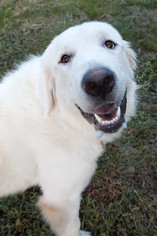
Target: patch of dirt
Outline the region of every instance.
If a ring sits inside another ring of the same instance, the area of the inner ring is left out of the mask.
[[[157,9],[147,9],[147,11],[141,7],[139,6],[130,6],[130,9],[132,13],[132,16],[136,18],[138,23],[138,24],[143,25],[147,25],[149,23],[157,23]]]
[[[118,200],[122,198],[124,187],[125,187],[123,183],[119,180],[113,179],[109,174],[105,173],[103,175],[99,176],[100,177],[96,180],[93,180],[90,184],[88,188],[87,187],[88,196],[92,198],[92,199],[96,199],[102,206],[103,203],[108,204],[114,200]]]
[[[3,6],[5,4],[6,0],[1,0],[0,2],[0,6]]]
[[[147,12],[148,16],[149,14],[150,20],[151,22],[157,24],[157,9],[148,9]]]

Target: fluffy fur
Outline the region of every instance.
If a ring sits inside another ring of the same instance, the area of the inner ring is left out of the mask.
[[[103,151],[103,144],[107,143],[120,136],[124,126],[117,132],[110,134],[104,133],[102,137],[98,138],[100,132],[95,130],[94,125],[90,124],[82,115],[76,106],[77,103],[85,112],[91,112],[92,102],[82,88],[81,83],[83,76],[89,69],[96,68],[96,66],[105,66],[114,72],[117,78],[116,83],[115,97],[120,100],[127,89],[127,99],[126,118],[127,122],[135,113],[136,97],[135,93],[137,86],[133,79],[136,66],[136,57],[134,52],[129,45],[112,26],[106,23],[98,22],[89,22],[71,28],[62,33],[53,40],[41,56],[32,57],[27,61],[23,63],[14,71],[12,71],[5,75],[0,85],[0,195],[1,197],[21,191],[25,190],[30,187],[36,185],[40,186],[43,194],[38,203],[45,218],[57,236],[83,236],[91,234],[80,230],[79,209],[81,192],[85,189],[94,173],[97,165],[97,160]],[[116,49],[112,50],[105,48],[104,43],[107,40],[112,40],[118,45]],[[71,56],[69,63],[61,63],[61,56],[67,54]]]

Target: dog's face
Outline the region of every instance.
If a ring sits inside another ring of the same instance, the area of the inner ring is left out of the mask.
[[[47,87],[44,91],[45,95],[45,110],[47,115],[52,107],[52,103],[56,103],[61,109],[68,110],[68,114],[80,117],[80,119],[84,119],[95,126],[96,130],[100,130],[106,133],[114,133],[121,129],[126,120],[125,116],[128,117],[134,113],[136,84],[133,80],[133,71],[136,67],[135,58],[135,54],[126,41],[124,41],[118,32],[109,24],[100,22],[90,22],[70,28],[55,38],[49,46],[43,55],[43,66],[46,76],[42,85]]]

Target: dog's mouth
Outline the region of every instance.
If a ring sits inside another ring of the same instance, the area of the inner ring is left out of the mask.
[[[90,123],[95,125],[96,130],[100,130],[106,133],[114,133],[118,131],[122,126],[125,121],[126,103],[127,103],[126,92],[120,104],[118,105],[115,104],[117,103],[105,103],[93,111],[93,113],[87,113],[82,110],[78,105],[76,105],[78,109],[79,109],[83,117]]]

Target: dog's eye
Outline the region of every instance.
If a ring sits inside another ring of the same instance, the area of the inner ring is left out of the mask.
[[[108,40],[108,41],[105,42],[105,46],[110,49],[114,49],[116,45],[113,41]]]
[[[61,58],[60,62],[63,63],[68,63],[70,60],[70,56],[68,55],[63,55]]]

